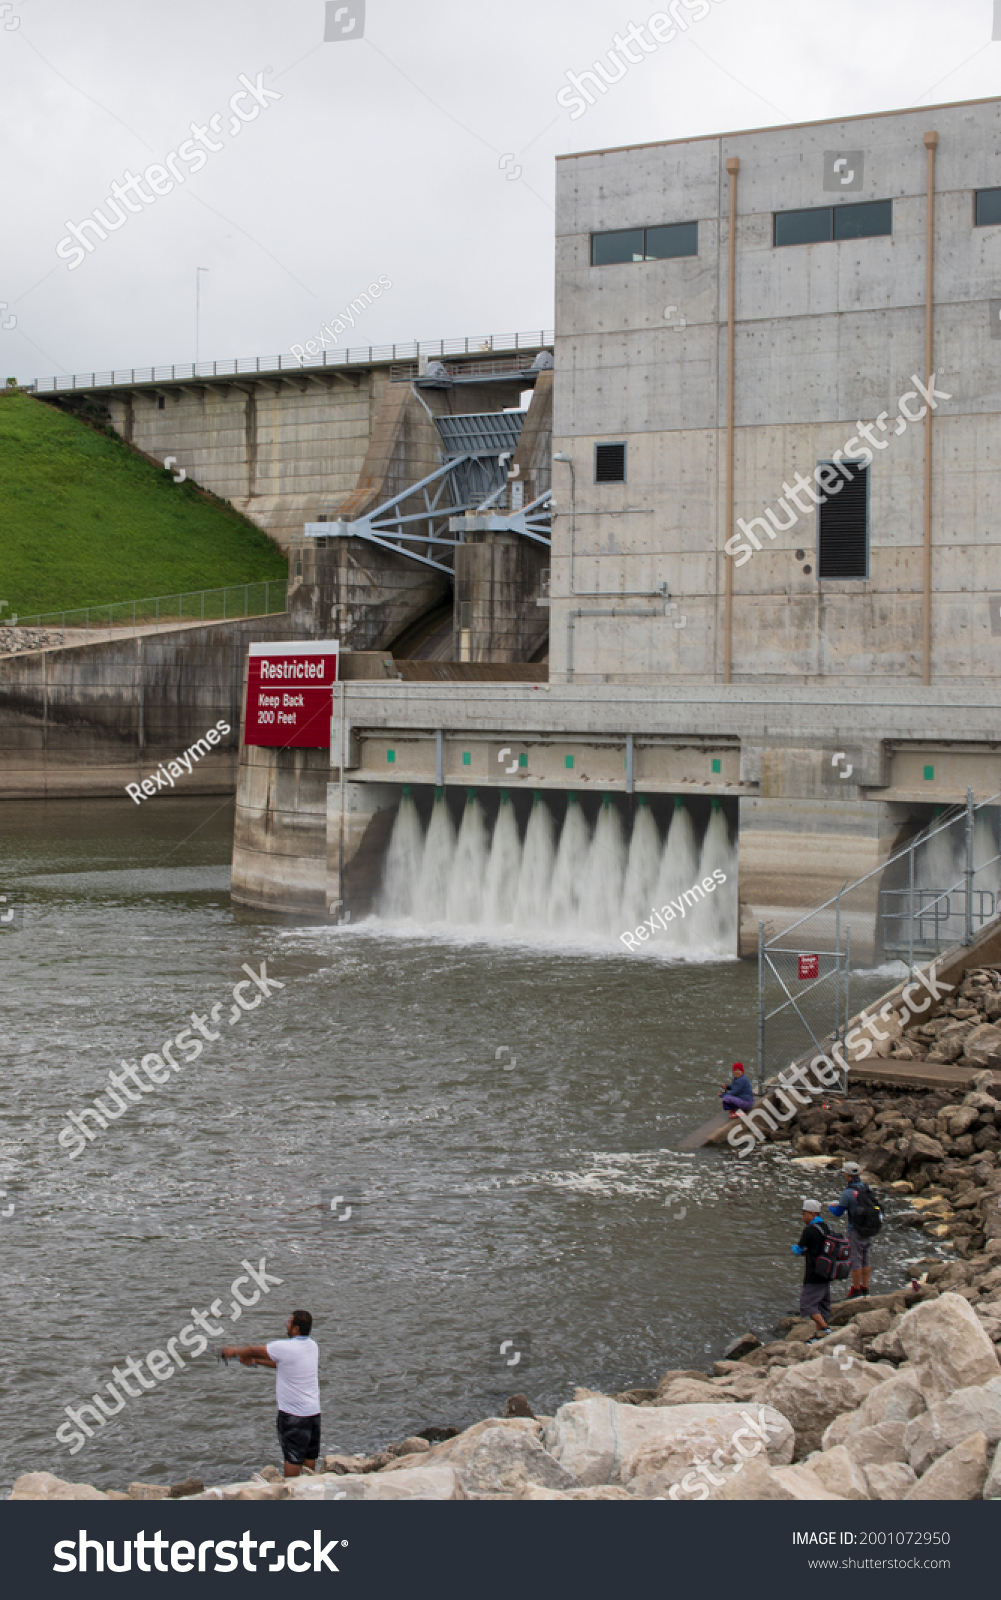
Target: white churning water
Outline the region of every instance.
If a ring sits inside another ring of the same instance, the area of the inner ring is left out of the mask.
[[[639,800],[631,828],[610,796],[603,801],[593,828],[577,799],[570,795],[561,826],[542,792],[536,793],[523,835],[510,797],[501,796],[492,829],[475,792],[469,795],[458,830],[445,797],[436,795],[426,832],[412,795],[403,795],[386,856],[376,911],[383,918],[548,938],[614,942],[616,949],[634,948],[620,940],[658,912],[665,918],[636,949],[664,955],[717,956],[737,954],[737,858],[722,809],[714,809],[700,838],[688,808],[677,802],[664,838],[649,805]],[[718,870],[726,881],[701,899],[689,892]]]

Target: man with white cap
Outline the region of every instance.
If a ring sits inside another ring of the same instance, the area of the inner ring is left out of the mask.
[[[872,1242],[881,1225],[881,1210],[869,1186],[863,1182],[858,1164],[847,1160],[842,1167],[845,1187],[836,1203],[828,1203],[827,1208],[834,1217],[847,1216],[846,1232],[851,1248],[851,1271],[852,1285],[847,1298],[868,1297],[871,1268],[870,1259]]]
[[[817,1257],[828,1235],[828,1229],[821,1215],[822,1207],[816,1199],[804,1198],[802,1205],[802,1218],[804,1226],[799,1241],[791,1247],[793,1254],[806,1256],[803,1285],[801,1291],[799,1307],[801,1315],[812,1319],[818,1331],[816,1337],[829,1333],[829,1319],[831,1312],[830,1280],[822,1277],[816,1270]]]

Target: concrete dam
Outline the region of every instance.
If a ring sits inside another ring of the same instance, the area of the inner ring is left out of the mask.
[[[151,454],[170,452],[280,539],[291,561],[286,638],[341,643],[328,743],[308,750],[239,744],[232,895],[237,902],[291,917],[412,919],[499,936],[617,940],[698,883],[719,885],[641,944],[682,953],[753,951],[759,923],[782,928],[973,796],[996,815],[1001,786],[1001,627],[990,507],[1001,495],[1001,344],[989,338],[1001,181],[989,155],[1001,126],[999,99],[818,124],[808,159],[794,130],[768,129],[569,156],[557,162],[556,336],[394,361],[392,351],[337,370],[131,375],[52,396],[54,403],[103,406],[115,427]],[[832,197],[825,180],[824,140],[867,152],[860,193]]]

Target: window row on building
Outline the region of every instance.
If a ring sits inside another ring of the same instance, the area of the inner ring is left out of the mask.
[[[778,247],[892,235],[893,203],[890,199],[800,209],[773,213],[773,246]],[[698,221],[595,233],[591,235],[591,266],[652,261],[698,255]],[[1001,187],[974,192],[973,226],[983,227],[1001,224]]]

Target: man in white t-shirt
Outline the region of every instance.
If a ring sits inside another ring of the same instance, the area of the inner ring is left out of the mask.
[[[261,1345],[222,1348],[220,1354],[225,1358],[238,1358],[243,1365],[276,1368],[277,1431],[283,1454],[285,1478],[299,1477],[304,1466],[314,1472],[319,1452],[321,1420],[318,1380],[318,1347],[311,1337],[312,1315],[304,1310],[294,1310],[287,1322],[288,1338]]]

